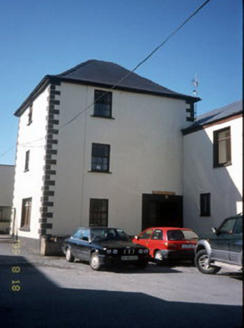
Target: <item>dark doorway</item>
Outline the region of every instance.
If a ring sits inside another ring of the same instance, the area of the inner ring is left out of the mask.
[[[166,226],[173,227],[183,227],[183,197],[181,196],[170,195],[158,194],[142,194],[142,230],[143,230],[149,227],[157,226],[166,227]]]

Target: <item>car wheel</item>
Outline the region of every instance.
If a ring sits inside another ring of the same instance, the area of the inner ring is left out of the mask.
[[[209,265],[208,261],[209,259],[209,258],[208,254],[206,250],[201,250],[196,254],[195,263],[196,266],[201,273],[206,274],[214,274],[220,271],[221,268],[216,266]]]
[[[93,253],[91,256],[90,261],[90,265],[93,270],[97,271],[99,270],[101,266],[99,257],[97,253]]]
[[[74,256],[73,256],[70,248],[67,248],[66,251],[66,260],[69,262],[74,262],[74,258],[75,260]]]
[[[164,260],[162,252],[158,251],[156,251],[154,257],[155,261],[157,265],[162,265],[162,264]]]

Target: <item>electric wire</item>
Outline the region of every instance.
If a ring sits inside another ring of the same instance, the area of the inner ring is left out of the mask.
[[[161,48],[177,33],[196,15],[212,0],[207,0],[201,5],[190,15],[175,29],[155,48],[140,62],[131,70],[117,82],[112,86],[108,90],[112,90],[114,89],[131,74],[133,73],[146,62]],[[95,100],[89,105],[88,106],[78,113],[68,121],[59,127],[59,131],[60,130],[72,123],[74,121],[81,115],[93,106],[98,101],[108,93],[109,91],[99,97]],[[48,137],[46,136],[32,141],[19,144],[17,142],[17,146],[27,147],[31,147],[30,144],[31,144],[44,139]],[[2,157],[7,153],[12,150],[12,148],[16,146],[14,145],[8,150],[0,154],[0,158]],[[36,148],[43,147],[45,146],[32,146],[32,148]]]

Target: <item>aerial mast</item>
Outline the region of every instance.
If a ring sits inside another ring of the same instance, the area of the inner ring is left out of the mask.
[[[199,79],[196,72],[194,78],[192,81],[194,89],[193,90],[193,95],[194,97],[198,97],[198,91]],[[195,103],[194,108],[194,116],[196,120],[197,117],[197,103]]]

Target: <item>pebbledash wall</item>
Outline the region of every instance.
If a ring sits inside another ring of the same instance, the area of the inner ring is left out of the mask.
[[[190,227],[200,234],[210,232],[211,227],[218,227],[226,217],[241,213],[243,210],[242,196],[243,192],[243,154],[242,136],[243,124],[242,101],[233,103],[234,106],[239,106],[239,113],[234,114],[229,117],[225,117],[209,124],[202,125],[200,129],[189,131],[184,136],[184,222],[185,226]],[[214,131],[230,127],[231,145],[231,161],[230,165],[219,167],[214,167],[213,162],[213,157]],[[210,214],[206,216],[201,216],[200,205],[200,194],[210,193]],[[231,105],[225,107],[228,109]],[[211,117],[211,112],[208,116]]]
[[[15,230],[19,236],[38,239],[42,235],[48,234],[61,236],[69,234],[79,226],[85,226],[89,224],[89,207],[91,198],[108,199],[109,203],[108,225],[121,227],[131,234],[138,233],[141,229],[142,205],[142,193],[150,193],[154,190],[164,190],[173,192],[177,195],[183,195],[183,168],[182,129],[189,126],[186,100],[118,90],[113,90],[112,119],[106,119],[93,116],[93,106],[85,110],[94,100],[94,89],[111,91],[108,89],[62,82],[46,86],[32,104],[32,121],[29,125],[29,107],[20,115],[16,167],[14,198],[13,205],[16,210]],[[91,172],[91,151],[92,143],[110,144],[110,173]],[[29,230],[21,229],[22,200],[32,198],[31,219]],[[29,151],[29,169],[25,171],[26,151]]]

